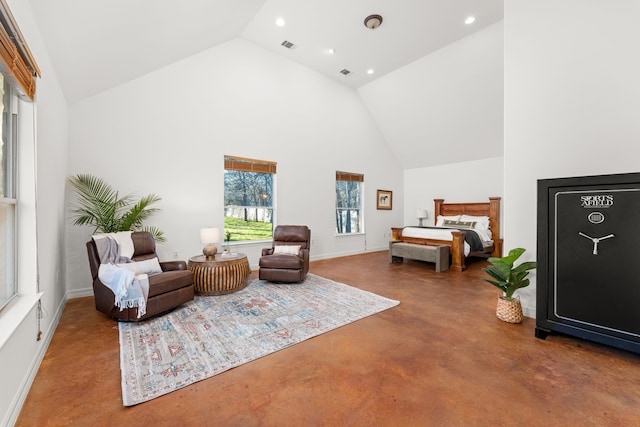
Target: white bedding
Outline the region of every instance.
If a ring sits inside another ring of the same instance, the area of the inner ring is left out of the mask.
[[[405,227],[402,231],[402,236],[409,237],[430,239],[448,241],[452,241],[453,237],[451,233],[454,231],[462,231],[449,228],[431,228],[409,227]],[[463,231],[476,232],[482,241],[485,248],[493,244],[491,230],[468,229]],[[467,256],[470,251],[470,247],[468,243],[464,241],[464,255]]]

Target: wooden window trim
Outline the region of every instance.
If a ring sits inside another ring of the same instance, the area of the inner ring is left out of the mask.
[[[352,173],[348,172],[336,171],[336,180],[341,181],[360,182],[364,182],[364,175],[362,174]]]
[[[276,169],[277,163],[269,161],[224,155],[224,170],[233,170],[249,172],[256,172],[276,174]]]
[[[27,96],[33,101],[35,99],[36,87],[36,77],[40,77],[41,73],[31,52],[5,0],[0,0],[0,58],[11,75],[24,91]]]

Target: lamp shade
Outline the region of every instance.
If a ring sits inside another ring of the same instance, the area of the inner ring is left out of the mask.
[[[200,237],[201,243],[206,244],[216,243],[220,241],[220,232],[219,228],[204,228],[200,230]]]
[[[428,216],[427,211],[424,209],[418,209],[416,212],[416,218],[421,219],[427,218]]]

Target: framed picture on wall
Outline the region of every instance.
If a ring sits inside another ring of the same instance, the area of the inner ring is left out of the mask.
[[[382,210],[392,210],[392,191],[382,190],[377,190],[377,209]]]

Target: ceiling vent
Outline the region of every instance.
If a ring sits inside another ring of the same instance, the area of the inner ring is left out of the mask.
[[[292,49],[294,46],[294,44],[286,40],[282,42],[281,45],[288,49]]]
[[[346,76],[350,74],[352,72],[347,69],[343,69],[339,72],[342,74]]]

